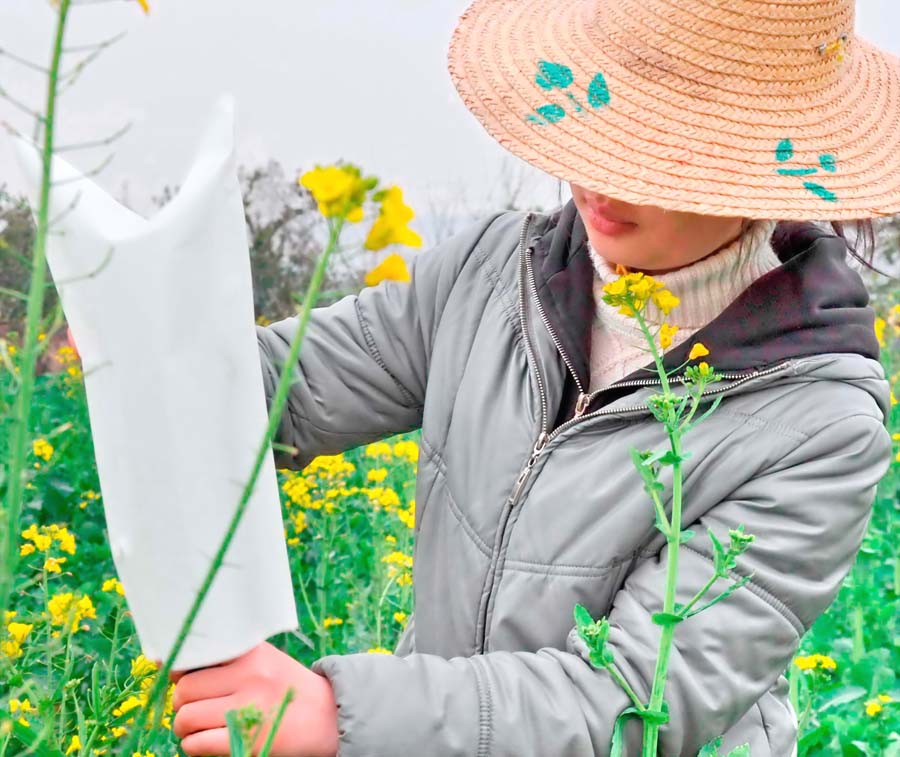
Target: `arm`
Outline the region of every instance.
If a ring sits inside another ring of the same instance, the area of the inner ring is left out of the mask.
[[[473,223],[439,245],[415,256],[410,265],[411,282],[385,281],[326,307],[311,310],[289,396],[274,441],[300,449],[298,456],[275,451],[275,465],[302,471],[317,455],[333,454],[421,426],[433,335],[458,274],[476,244],[498,213]],[[266,326],[256,326],[267,406],[271,407],[282,367],[300,320],[297,315]]]
[[[703,744],[728,730],[777,680],[791,662],[803,634],[832,601],[855,558],[869,520],[875,488],[891,461],[891,440],[883,425],[874,417],[859,415],[831,424],[798,445],[777,464],[746,483],[692,525],[697,534],[681,551],[677,601],[684,603],[713,575],[712,551],[705,527],[727,540],[727,530],[741,524],[758,537],[739,561],[739,576],[755,570],[754,578],[730,597],[676,627],[666,690],[671,720],[661,728],[660,754],[695,755]],[[338,706],[339,757],[421,753],[423,746],[434,757],[455,755],[537,757],[547,755],[608,755],[614,721],[631,702],[605,671],[591,667],[586,649],[573,627],[564,650],[546,647],[534,652],[497,651],[478,656],[449,658],[415,652],[405,657],[360,654],[322,657],[311,668],[330,677]],[[639,564],[617,594],[610,615],[610,646],[620,670],[644,702],[648,701],[660,631],[649,616],[662,608],[667,547],[656,557]],[[626,754],[639,755],[640,721],[631,720],[625,729]],[[712,597],[728,585],[720,579],[712,588]]]

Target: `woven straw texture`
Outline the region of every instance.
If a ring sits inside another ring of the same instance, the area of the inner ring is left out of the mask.
[[[711,215],[804,220],[843,220],[900,214],[900,60],[854,34],[854,0],[476,0],[462,16],[452,38],[448,55],[449,73],[466,106],[502,147],[553,176],[630,203]]]

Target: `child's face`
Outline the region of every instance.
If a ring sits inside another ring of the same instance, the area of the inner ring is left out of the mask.
[[[739,217],[722,217],[666,210],[652,205],[636,205],[612,199],[570,182],[573,199],[584,223],[592,248],[613,266],[619,263],[634,271],[643,271],[651,275],[665,273],[686,266],[711,254],[740,235],[743,219]],[[598,209],[615,220],[626,222],[630,225],[612,224],[597,217]]]

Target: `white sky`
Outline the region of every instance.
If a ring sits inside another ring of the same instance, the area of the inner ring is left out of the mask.
[[[404,187],[409,204],[421,209],[465,191],[473,205],[486,198],[505,161],[508,168],[524,170],[531,183],[523,203],[552,205],[557,199],[557,181],[518,160],[493,140],[461,103],[446,69],[446,51],[453,28],[469,0],[330,0],[323,2],[272,0],[149,0],[153,10],[146,17],[135,2],[112,2],[73,8],[66,44],[72,46],[107,39],[126,29],[128,34],[95,60],[61,99],[57,131],[59,145],[104,138],[133,120],[133,127],[112,145],[63,153],[65,158],[86,172],[116,152],[96,180],[120,199],[127,181],[127,204],[149,215],[151,196],[183,179],[215,98],[223,91],[234,93],[237,102],[238,160],[249,167],[276,158],[289,174],[342,158],[359,163],[368,173]],[[55,15],[47,0],[0,0],[0,48],[45,65],[48,59]],[[896,0],[858,0],[857,33],[896,54],[900,54],[900,3]],[[43,79],[0,54],[0,86],[37,109],[45,98]],[[4,130],[0,130],[0,182],[16,192],[25,189]],[[31,136],[30,118],[0,98],[0,117]]]

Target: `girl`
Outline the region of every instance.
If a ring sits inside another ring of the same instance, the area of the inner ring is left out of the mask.
[[[732,574],[751,578],[731,596],[677,627],[666,689],[670,717],[661,729],[660,754],[690,755],[721,734],[723,753],[747,742],[753,757],[786,757],[796,753],[797,725],[784,675],[805,632],[833,600],[861,545],[876,489],[893,456],[886,424],[891,405],[866,287],[848,261],[840,222],[900,212],[900,63],[853,34],[853,0],[767,3],[750,0],[478,0],[464,15],[450,46],[450,71],[465,103],[490,133],[512,152],[569,183],[573,200],[553,213],[493,213],[413,261],[411,283],[387,282],[313,311],[278,440],[299,449],[297,456],[275,455],[278,465],[302,470],[316,455],[332,454],[420,426],[422,434],[416,496],[415,611],[393,655],[328,655],[306,668],[266,643],[223,665],[176,676],[174,729],[189,755],[229,754],[223,713],[252,700],[264,708],[275,706],[289,685],[298,689],[276,739],[276,754],[294,757],[395,755],[540,757],[608,755],[613,722],[632,702],[604,670],[593,667],[572,620],[576,602],[610,621],[609,647],[630,686],[647,702],[659,635],[650,615],[661,610],[668,549],[630,456],[630,449],[660,449],[666,438],[645,403],[660,385],[635,324],[601,301],[602,287],[627,270],[657,275],[681,302],[666,320],[676,331],[665,351],[666,368],[681,366],[699,341],[724,379],[705,391],[724,398],[718,410],[686,436],[683,524],[697,535],[681,547],[677,601],[691,598],[713,573],[713,552],[706,528],[723,537],[740,525],[756,537]],[[293,317],[258,330],[266,392],[270,399],[297,323]],[[633,718],[625,729],[626,755],[639,755],[641,724]],[[660,324],[664,316],[648,304],[645,317]]]

